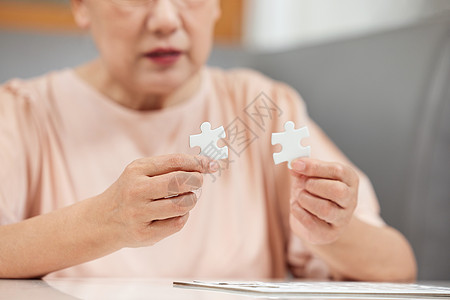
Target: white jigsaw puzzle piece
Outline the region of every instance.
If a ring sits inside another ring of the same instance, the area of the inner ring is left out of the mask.
[[[215,160],[224,159],[228,158],[228,146],[220,147],[217,146],[218,140],[227,137],[223,125],[211,131],[211,125],[208,121],[201,124],[201,134],[193,135],[190,136],[190,147],[199,146],[201,150],[200,154],[208,157]]]
[[[291,163],[294,159],[301,157],[310,157],[311,146],[303,147],[301,144],[301,139],[309,136],[309,131],[306,126],[299,129],[295,129],[295,124],[291,121],[287,121],[284,126],[286,132],[274,133],[273,132],[271,141],[272,145],[281,144],[282,146],[282,151],[278,153],[273,154],[274,163],[277,164],[287,161],[288,163],[288,167],[292,170]]]

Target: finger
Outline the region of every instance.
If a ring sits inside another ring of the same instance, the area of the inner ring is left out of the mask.
[[[325,178],[342,181],[343,182],[350,186],[354,184],[357,176],[351,167],[342,164],[337,162],[327,162],[315,159],[309,158],[301,158],[296,160],[291,164],[293,171],[297,172],[303,175],[311,177]]]
[[[308,178],[305,183],[305,189],[311,194],[319,197],[325,199],[332,201],[338,205],[343,208],[347,208],[350,204],[350,188],[344,183],[340,181],[334,180],[325,179],[317,178]]]
[[[148,222],[158,220],[162,220],[182,216],[186,214],[194,208],[197,202],[197,196],[193,193],[189,193],[187,194],[181,195],[166,199],[161,199],[154,201],[149,202],[145,210],[148,216]]]
[[[296,200],[299,205],[304,209],[318,218],[331,225],[337,226],[342,225],[343,217],[345,211],[333,202],[328,200],[317,197],[304,190],[298,195]]]
[[[167,219],[155,221],[148,225],[147,229],[148,239],[156,242],[161,240],[180,231],[184,227],[187,222],[189,217],[189,213],[186,213],[185,215]]]
[[[172,172],[179,171],[206,173],[215,173],[219,168],[218,162],[204,156],[195,156],[187,154],[171,154],[167,155],[137,159],[127,166],[127,170],[135,174],[150,176],[156,176]]]
[[[335,235],[336,229],[329,224],[325,222],[301,207],[300,207],[298,203],[291,204],[291,212],[295,219],[306,229],[309,236],[308,241],[315,244],[320,244],[331,241]]]
[[[296,190],[298,189],[299,190],[304,189],[306,182],[306,181],[309,177],[302,175],[291,170],[289,170],[294,179],[291,184],[292,184],[291,187],[292,188]]]
[[[178,171],[170,173],[157,176],[151,177],[146,180],[147,184],[147,199],[154,200],[169,197],[174,195],[178,195],[183,194],[197,190],[202,187],[203,183],[203,175],[197,172],[190,172]]]

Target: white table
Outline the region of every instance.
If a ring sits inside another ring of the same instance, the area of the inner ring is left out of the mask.
[[[213,300],[268,299],[268,298],[206,290],[201,290],[178,288],[172,286],[173,280],[133,279],[99,278],[70,278],[66,279],[38,280],[0,280],[0,299],[29,299],[33,300],[46,299],[112,299],[143,299],[150,300],[154,299],[163,300]],[[428,284],[443,286],[450,286],[450,282],[433,282]],[[291,299],[312,299],[310,298],[288,298]],[[316,299],[327,299],[325,298],[313,298]]]

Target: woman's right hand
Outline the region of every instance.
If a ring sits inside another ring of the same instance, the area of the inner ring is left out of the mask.
[[[139,247],[152,245],[161,240],[181,230],[188,220],[189,212],[195,205],[198,199],[196,193],[203,185],[203,174],[218,171],[219,163],[203,156],[194,156],[186,154],[172,154],[162,156],[139,159],[129,164],[116,182],[96,198],[102,202],[103,212],[102,220],[111,226],[120,247]]]
[[[138,247],[152,245],[166,237],[179,231],[186,223],[189,211],[196,205],[197,197],[194,192],[203,186],[203,174],[217,171],[219,164],[205,157],[181,154],[163,156],[139,159],[129,164],[116,182],[100,195],[77,202],[72,205],[60,208],[48,213],[36,216],[17,223],[0,226],[0,278],[33,278],[99,258],[125,247]]]

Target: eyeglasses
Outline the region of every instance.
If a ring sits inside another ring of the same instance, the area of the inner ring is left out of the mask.
[[[118,5],[125,6],[149,6],[151,7],[155,5],[157,1],[161,1],[159,0],[109,0],[112,2]],[[183,8],[194,7],[198,5],[202,4],[208,1],[209,0],[171,0],[173,4],[174,4],[180,8]]]

